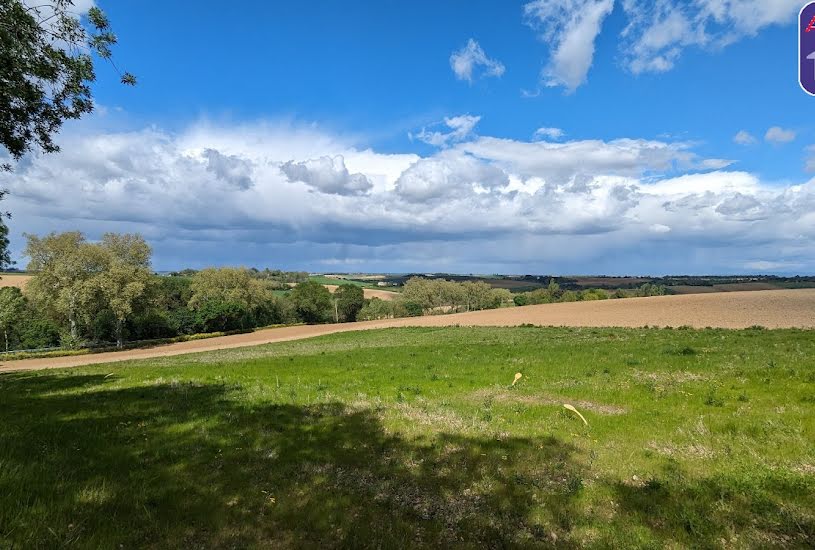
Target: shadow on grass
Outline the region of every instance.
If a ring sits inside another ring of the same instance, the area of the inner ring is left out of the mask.
[[[351,408],[339,403],[311,405],[248,404],[230,395],[234,388],[222,385],[163,384],[124,388],[110,387],[116,379],[93,375],[45,375],[7,374],[0,379],[0,547],[291,547],[432,547],[456,545],[484,547],[573,545],[568,536],[576,526],[598,523],[578,506],[588,468],[574,447],[555,438],[498,440],[445,434],[420,441],[387,434],[376,410]],[[701,546],[716,546],[726,529],[710,508],[716,504],[684,489],[674,492],[649,485],[644,488],[608,485],[620,505],[615,524],[624,535],[627,522],[634,522],[662,540],[682,538],[684,526],[675,522],[671,507],[678,507],[694,517],[705,518],[704,528],[686,534]]]

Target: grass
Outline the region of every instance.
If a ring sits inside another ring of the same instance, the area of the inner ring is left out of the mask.
[[[344,333],[302,341],[121,364],[0,375],[0,547],[157,548],[226,547],[624,547],[807,547],[815,538],[815,342],[812,331],[506,328],[450,328]],[[562,405],[571,404],[587,418],[588,426]],[[511,387],[516,372],[524,376]]]

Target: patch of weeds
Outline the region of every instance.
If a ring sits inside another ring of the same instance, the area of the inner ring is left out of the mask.
[[[430,379],[432,381],[436,381],[440,380],[440,378],[437,373],[432,373]]]
[[[584,486],[583,479],[578,476],[573,475],[568,478],[567,482],[566,487],[568,494],[572,495],[576,495],[582,490]]]
[[[737,398],[739,402],[748,402],[749,400],[749,398],[746,393],[742,392]]]
[[[490,422],[493,418],[493,411],[492,406],[493,402],[492,397],[484,401],[481,406],[479,410],[480,419],[485,422]]]
[[[677,347],[665,348],[664,353],[668,355],[685,356],[693,356],[698,353],[695,349],[689,346],[685,346],[681,347]]]
[[[723,407],[725,403],[723,398],[717,395],[716,390],[711,388],[708,392],[705,398],[704,403],[706,405],[716,407]]]
[[[766,363],[766,368],[771,369],[775,369],[777,366],[774,360],[771,360]]]
[[[417,396],[421,394],[421,388],[414,386],[405,385],[397,387],[397,392],[411,393]]]

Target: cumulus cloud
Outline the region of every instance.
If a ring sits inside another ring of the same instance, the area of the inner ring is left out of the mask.
[[[155,246],[157,269],[218,264],[237,264],[309,269],[351,269],[396,271],[531,272],[737,272],[753,261],[776,262],[779,270],[815,270],[815,179],[787,186],[764,182],[749,172],[719,170],[698,172],[707,159],[697,157],[690,144],[636,139],[566,141],[562,143],[530,142],[484,136],[463,140],[429,156],[377,152],[313,127],[267,124],[234,127],[199,124],[177,134],[155,129],[66,134],[60,155],[29,155],[10,173],[0,174],[0,186],[12,190],[5,206],[16,215],[11,221],[13,250],[19,260],[21,234],[78,229],[97,239],[104,231],[139,231]]]
[[[547,86],[564,86],[570,93],[586,81],[588,72],[592,64],[595,48],[595,41],[600,32],[603,21],[613,10],[614,0],[536,0],[523,6],[528,22],[541,33],[541,39],[552,45],[549,62],[542,72],[542,83]]]
[[[509,183],[507,174],[498,168],[478,160],[471,156],[457,151],[445,151],[433,157],[419,160],[402,173],[395,184],[396,193],[402,198],[410,202],[424,202],[441,198],[469,198],[475,193],[486,192],[501,188]]]
[[[474,79],[478,77],[478,73],[483,76],[488,77],[499,77],[503,75],[505,71],[505,66],[497,60],[488,57],[477,41],[470,39],[467,44],[461,49],[454,52],[450,57],[450,65],[456,77],[460,80],[465,80],[472,83]]]
[[[252,163],[235,155],[225,155],[214,149],[204,149],[203,156],[207,162],[207,170],[213,173],[221,180],[235,186],[236,188],[244,190],[252,186]]]
[[[776,144],[787,143],[796,140],[796,131],[785,129],[775,126],[768,129],[764,137],[765,141]]]
[[[327,156],[300,162],[289,161],[281,165],[281,170],[287,177],[290,182],[298,181],[306,184],[315,189],[324,193],[343,195],[361,194],[370,190],[373,186],[368,177],[361,173],[350,174],[346,167],[344,158],[340,155],[332,157]]]
[[[733,140],[736,144],[743,145],[751,145],[757,143],[757,139],[753,135],[748,132],[744,130],[740,130],[733,138]]]
[[[537,129],[534,134],[534,137],[538,139],[544,139],[559,140],[564,137],[565,133],[562,129],[550,127],[543,127]]]
[[[424,128],[417,134],[408,134],[411,139],[415,138],[428,144],[438,147],[444,147],[449,144],[461,141],[470,136],[481,117],[467,114],[444,119],[444,125],[448,131],[435,130]]]

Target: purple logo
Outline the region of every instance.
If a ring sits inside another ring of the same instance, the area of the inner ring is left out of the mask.
[[[802,8],[799,17],[799,81],[802,88],[809,94],[815,96],[815,2],[812,2]]]

